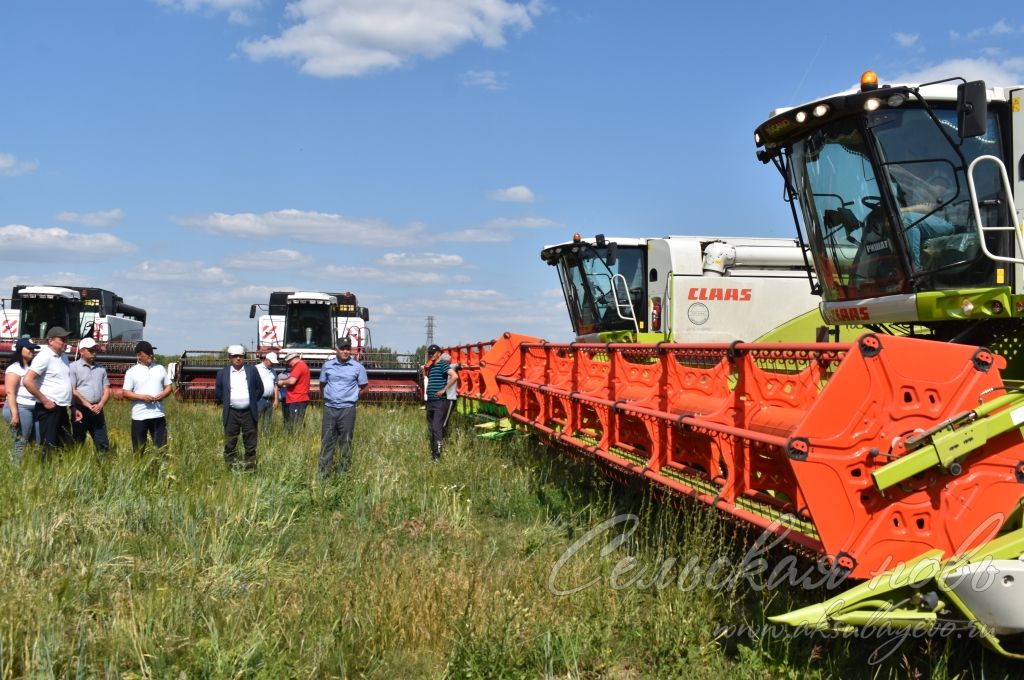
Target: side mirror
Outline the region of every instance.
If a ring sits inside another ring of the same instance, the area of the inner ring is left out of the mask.
[[[253,304],[250,306],[250,310],[249,315],[250,319],[255,318],[257,305]]]
[[[987,127],[987,103],[985,83],[979,80],[959,84],[957,90],[957,120],[959,136],[963,139],[979,136],[985,134]]]
[[[608,242],[607,251],[606,263],[609,267],[613,267],[615,265],[617,258],[617,244],[613,242],[609,243]]]
[[[369,313],[368,308],[364,307],[359,307],[359,317],[365,322],[369,322]]]

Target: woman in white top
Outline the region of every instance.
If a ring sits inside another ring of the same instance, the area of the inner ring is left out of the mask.
[[[16,463],[21,460],[26,442],[32,438],[34,425],[33,410],[37,400],[25,389],[20,389],[22,381],[39,346],[24,338],[20,338],[15,345],[15,359],[6,369],[4,379],[6,394],[2,417],[9,423],[13,440],[12,461]]]

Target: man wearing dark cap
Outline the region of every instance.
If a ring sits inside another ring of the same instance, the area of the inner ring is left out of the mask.
[[[346,472],[350,463],[351,442],[354,429],[357,401],[368,385],[367,373],[362,364],[351,357],[351,339],[347,336],[338,340],[336,347],[336,356],[324,363],[320,375],[320,384],[324,400],[321,436],[321,449],[318,467],[319,477],[323,479],[335,474],[335,450],[340,444],[340,454],[336,471]]]
[[[427,348],[428,363],[426,369],[428,377],[426,391],[426,416],[431,442],[431,456],[433,461],[439,461],[442,453],[442,445],[445,434],[445,426],[451,410],[451,406],[446,393],[449,387],[449,379],[456,374],[452,369],[449,361],[442,360],[442,356],[450,358],[449,354],[442,355],[439,345],[433,344]]]
[[[147,341],[138,341],[135,350],[138,362],[126,372],[123,385],[123,396],[132,401],[132,416],[131,435],[133,451],[141,452],[147,443],[147,436],[151,436],[154,444],[158,448],[166,445],[167,441],[166,421],[162,401],[171,393],[171,383],[165,369],[154,361],[155,348]]]
[[[71,442],[70,424],[68,410],[72,400],[72,382],[68,358],[64,353],[70,333],[62,327],[54,326],[46,333],[46,346],[41,348],[33,360],[24,378],[24,386],[37,401],[34,411],[35,418],[39,428],[39,435],[43,447],[42,456],[44,461],[55,447],[67,445]]]

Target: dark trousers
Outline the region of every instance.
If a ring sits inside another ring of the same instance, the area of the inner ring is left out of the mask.
[[[91,437],[97,452],[105,452],[109,450],[109,441],[104,413],[97,414],[87,409],[72,405],[72,437],[74,442],[81,443],[85,441],[87,432]],[[81,421],[76,421],[78,412],[82,414]]]
[[[236,450],[239,434],[241,433],[245,452],[242,468],[253,471],[256,467],[257,447],[258,434],[256,422],[249,408],[237,409],[228,409],[228,416],[224,431],[225,435],[224,454],[224,459],[228,466],[233,468],[237,466]]]
[[[321,434],[321,449],[318,467],[318,471],[321,478],[325,478],[335,473],[335,465],[334,456],[336,447],[340,447],[340,453],[337,464],[337,471],[343,473],[347,471],[350,464],[351,444],[354,428],[356,413],[356,406],[337,408],[333,408],[325,405],[323,411]]]
[[[294,402],[285,404],[284,411],[284,429],[286,432],[290,431],[294,428],[301,426],[304,420],[306,409],[309,402]]]
[[[140,452],[145,448],[147,441],[147,434],[151,435],[154,445],[159,448],[164,447],[167,441],[166,418],[161,417],[141,420],[132,420],[131,427],[131,435],[133,451]]]
[[[431,455],[435,458],[440,458],[440,444],[444,441],[447,423],[456,401],[445,399],[427,400],[426,407],[426,417],[431,440]]]
[[[52,409],[46,409],[42,403],[37,403],[34,408],[35,420],[39,428],[39,434],[42,445],[42,459],[45,460],[50,452],[55,448],[65,446],[72,442],[71,437],[69,417],[67,407],[56,406]]]

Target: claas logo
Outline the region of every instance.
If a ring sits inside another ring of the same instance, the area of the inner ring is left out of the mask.
[[[831,310],[829,315],[834,322],[858,322],[870,320],[870,313],[869,308],[865,306],[857,307],[840,308]]]
[[[694,287],[689,290],[688,300],[713,301],[733,301],[746,302],[751,300],[752,289],[724,288],[714,288]]]

